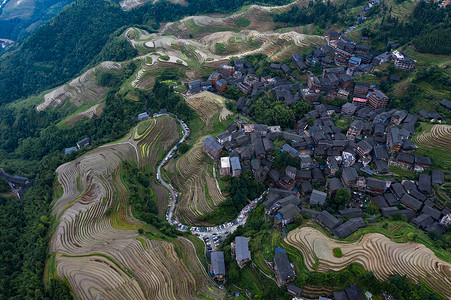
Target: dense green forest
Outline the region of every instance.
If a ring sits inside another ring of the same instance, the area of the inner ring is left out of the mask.
[[[313,23],[321,29],[325,29],[327,25],[333,25],[350,26],[354,24],[357,16],[349,15],[348,14],[349,9],[358,5],[362,5],[367,1],[363,0],[346,0],[338,5],[333,4],[329,1],[325,2],[317,1],[309,1],[308,6],[302,7],[294,6],[288,11],[274,16],[274,22],[284,22],[291,26],[295,26],[311,24]]]
[[[230,1],[206,0],[191,0],[186,7],[164,1],[159,1],[154,4],[150,3],[128,12],[122,11],[118,3],[107,0],[79,0],[66,8],[49,22],[42,26],[20,44],[3,54],[0,58],[0,103],[6,103],[62,84],[79,74],[82,70],[93,62],[99,61],[96,57],[102,50],[113,33],[120,28],[137,24],[141,25],[150,30],[158,29],[161,22],[173,21],[184,16],[201,13],[224,12],[229,12],[238,8],[247,3],[245,0]],[[108,59],[118,61],[124,58],[129,58],[130,51],[126,49],[126,55],[121,51],[110,53]],[[288,0],[260,0],[264,4],[285,4]]]
[[[367,16],[369,20],[381,20],[375,22],[365,21],[371,24],[362,28],[362,35],[367,36],[372,38],[371,43],[382,51],[386,46],[388,41],[397,41],[403,45],[412,42],[419,52],[437,54],[451,54],[451,8],[447,7],[443,8],[432,2],[420,1],[406,22],[399,18],[391,15],[392,8],[384,4],[374,6],[368,11]],[[356,0],[351,1],[346,1],[338,5],[328,2],[310,1],[308,6],[300,8],[295,6],[288,11],[274,16],[274,21],[286,23],[291,26],[307,25],[312,23],[322,29],[325,29],[329,26],[337,26],[348,27],[355,24],[357,16],[348,14],[350,8],[365,4],[367,1]]]
[[[34,1],[34,7],[32,15],[30,17],[20,18],[16,17],[10,18],[6,17],[0,19],[0,38],[10,39],[15,41],[23,38],[30,34],[32,31],[49,20],[57,14],[67,5],[73,2],[75,0],[42,0],[40,1]],[[0,9],[0,17],[2,14],[2,9]]]
[[[381,19],[380,23],[375,23],[362,29],[362,35],[372,38],[371,42],[374,46],[378,46],[384,49],[388,41],[397,41],[402,45],[407,44],[411,42],[419,52],[437,54],[451,54],[451,7],[443,8],[432,2],[421,1],[416,6],[408,21],[404,21],[400,18],[391,16],[391,9],[384,6],[380,6],[378,11],[374,10],[374,17]]]

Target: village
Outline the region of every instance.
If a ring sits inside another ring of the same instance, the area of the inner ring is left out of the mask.
[[[444,233],[451,223],[451,212],[440,203],[434,202],[433,187],[444,183],[444,173],[439,170],[431,170],[432,160],[428,157],[410,154],[418,148],[410,139],[415,133],[415,125],[419,119],[442,119],[438,112],[420,111],[416,116],[404,110],[387,109],[390,99],[375,85],[362,82],[354,82],[353,76],[369,73],[380,64],[393,63],[396,68],[403,70],[414,70],[416,62],[400,51],[375,54],[365,45],[359,45],[339,33],[329,32],[326,38],[328,45],[319,46],[308,56],[292,54],[292,62],[299,72],[305,72],[308,66],[319,64],[325,68],[320,79],[308,71],[306,86],[301,86],[288,64],[271,63],[270,70],[283,71],[284,78],[267,76],[257,77],[251,63],[243,59],[234,60],[232,65],[223,65],[205,81],[197,80],[188,83],[188,96],[206,90],[220,94],[225,93],[230,85],[237,88],[245,95],[236,102],[236,110],[244,116],[250,116],[253,97],[261,91],[270,91],[275,99],[283,102],[289,107],[303,100],[308,101],[314,108],[297,121],[293,129],[284,129],[279,125],[253,124],[238,118],[223,132],[214,137],[208,136],[204,141],[204,150],[216,163],[220,176],[240,177],[245,173],[270,187],[263,203],[267,220],[282,228],[293,222],[297,215],[308,216],[337,238],[345,238],[368,224],[377,222],[376,212],[368,209],[375,206],[382,217],[394,216],[410,222],[422,230]],[[302,290],[290,283],[295,275],[284,249],[277,248],[272,264],[279,286],[286,285],[288,292],[294,296],[299,296]],[[246,237],[236,237],[232,247],[232,254],[241,269],[251,258]],[[219,281],[225,280],[226,272],[223,252],[212,251],[210,273]],[[350,195],[350,202],[338,209],[332,209],[330,204],[343,189]],[[360,292],[353,294],[358,287],[354,285],[343,291],[336,292],[335,299],[359,299]],[[344,99],[352,99],[340,107],[319,102],[322,97]],[[407,180],[391,169],[412,171],[419,175],[417,180]],[[337,127],[335,115],[349,124],[347,129]],[[440,104],[447,110],[451,109],[449,101],[443,100]],[[284,167],[276,166],[276,160],[288,162]],[[390,80],[399,80],[395,75]]]

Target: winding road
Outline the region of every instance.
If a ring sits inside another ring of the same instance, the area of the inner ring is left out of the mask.
[[[176,208],[176,204],[179,193],[171,184],[166,182],[161,175],[161,168],[173,157],[174,153],[180,144],[184,142],[188,137],[190,133],[190,129],[186,123],[175,115],[171,114],[175,117],[182,127],[183,135],[179,141],[166,155],[157,168],[157,181],[168,190],[170,194],[170,198],[166,216],[167,221],[172,225],[177,225],[180,231],[187,231],[190,225],[183,224],[174,217],[174,212]],[[220,237],[225,236],[235,231],[237,227],[246,223],[247,219],[247,214],[263,197],[268,191],[268,189],[241,210],[235,221],[222,224],[212,227],[191,227],[191,232],[205,241],[206,240],[215,238],[216,236]],[[219,243],[219,241],[212,243],[212,247],[216,247]],[[156,114],[152,117],[158,117],[164,114]]]

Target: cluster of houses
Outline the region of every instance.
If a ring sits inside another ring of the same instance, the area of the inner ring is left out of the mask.
[[[264,205],[267,213],[277,226],[284,226],[292,222],[297,214],[308,214],[338,237],[345,237],[367,223],[361,218],[362,212],[361,206],[368,205],[361,200],[370,198],[385,217],[397,213],[406,215],[407,219],[424,230],[436,230],[444,233],[447,225],[440,221],[451,212],[431,200],[433,186],[444,184],[444,173],[438,170],[430,170],[433,161],[428,157],[409,154],[418,148],[408,139],[414,132],[414,127],[418,117],[403,111],[381,108],[375,109],[365,106],[350,110],[347,102],[341,109],[343,115],[349,115],[350,127],[345,131],[336,126],[331,116],[337,110],[328,110],[325,105],[318,105],[302,119],[298,121],[295,130],[281,130],[280,126],[268,126],[264,124],[247,124],[238,119],[215,138],[209,136],[204,141],[204,151],[212,158],[218,161],[220,175],[237,177],[249,170],[260,183],[266,183],[274,188],[269,194]],[[348,189],[357,203],[353,203],[354,207],[341,211],[335,216],[325,210],[321,212],[306,208],[313,204],[322,206],[342,188]],[[404,180],[400,183],[391,177],[390,166],[398,167],[421,173],[417,181]],[[284,169],[276,168],[274,164],[274,158],[284,152],[292,158],[299,158],[299,165],[288,166]]]
[[[69,154],[82,148],[86,146],[88,146],[92,144],[92,139],[88,138],[84,138],[76,143],[76,146],[68,148],[65,148],[64,152],[65,154]]]
[[[405,53],[399,51],[380,53],[371,51],[367,45],[357,44],[343,34],[336,32],[328,32],[327,37],[328,45],[320,45],[308,56],[304,57],[297,53],[293,54],[291,59],[294,66],[301,72],[307,71],[307,67],[319,64],[325,67],[320,78],[308,72],[306,86],[302,86],[287,64],[271,63],[269,67],[273,71],[281,71],[276,74],[283,74],[284,78],[268,76],[256,77],[253,65],[249,62],[240,59],[233,61],[233,66],[222,64],[215,73],[210,75],[207,81],[196,80],[188,83],[188,89],[187,94],[194,94],[206,90],[219,93],[224,93],[228,86],[235,86],[246,96],[241,98],[236,102],[237,111],[245,115],[249,115],[254,96],[261,90],[272,91],[275,100],[282,101],[289,107],[302,100],[308,101],[313,104],[318,104],[320,95],[325,95],[330,98],[348,99],[352,94],[352,106],[346,108],[352,114],[357,108],[366,106],[370,109],[385,108],[390,100],[385,94],[374,85],[359,82],[355,83],[353,76],[360,75],[371,72],[373,68],[388,61],[392,61],[397,68],[409,71],[415,67],[415,61],[411,60]],[[392,80],[399,80],[395,75]]]
[[[249,238],[237,236],[234,241],[231,245],[231,253],[232,257],[236,260],[238,267],[243,268],[251,259],[251,253],[248,246]],[[224,251],[213,251],[210,256],[211,260],[210,269],[210,273],[212,277],[219,281],[225,281],[226,271],[224,260]]]
[[[19,199],[22,199],[25,193],[32,185],[32,183],[28,178],[20,176],[15,176],[7,174],[3,169],[4,168],[0,168],[0,177],[4,178],[8,184],[11,192],[12,193]]]

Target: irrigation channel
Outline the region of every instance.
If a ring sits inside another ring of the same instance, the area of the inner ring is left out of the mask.
[[[197,227],[191,226],[190,231],[204,241],[208,241],[207,246],[208,250],[215,250],[217,246],[221,243],[223,238],[235,231],[237,227],[246,223],[249,211],[268,193],[268,189],[241,210],[240,213],[234,221],[209,227]],[[179,145],[185,141],[190,134],[190,130],[187,124],[176,115],[167,113],[175,117],[182,127],[183,135],[179,142],[168,152],[157,168],[157,181],[167,189],[170,191],[170,198],[166,216],[167,221],[172,225],[177,225],[179,231],[188,231],[189,226],[181,223],[174,215],[174,214],[179,193],[171,184],[166,182],[161,175],[161,169],[173,156]],[[153,117],[158,117],[164,114],[154,114]]]

